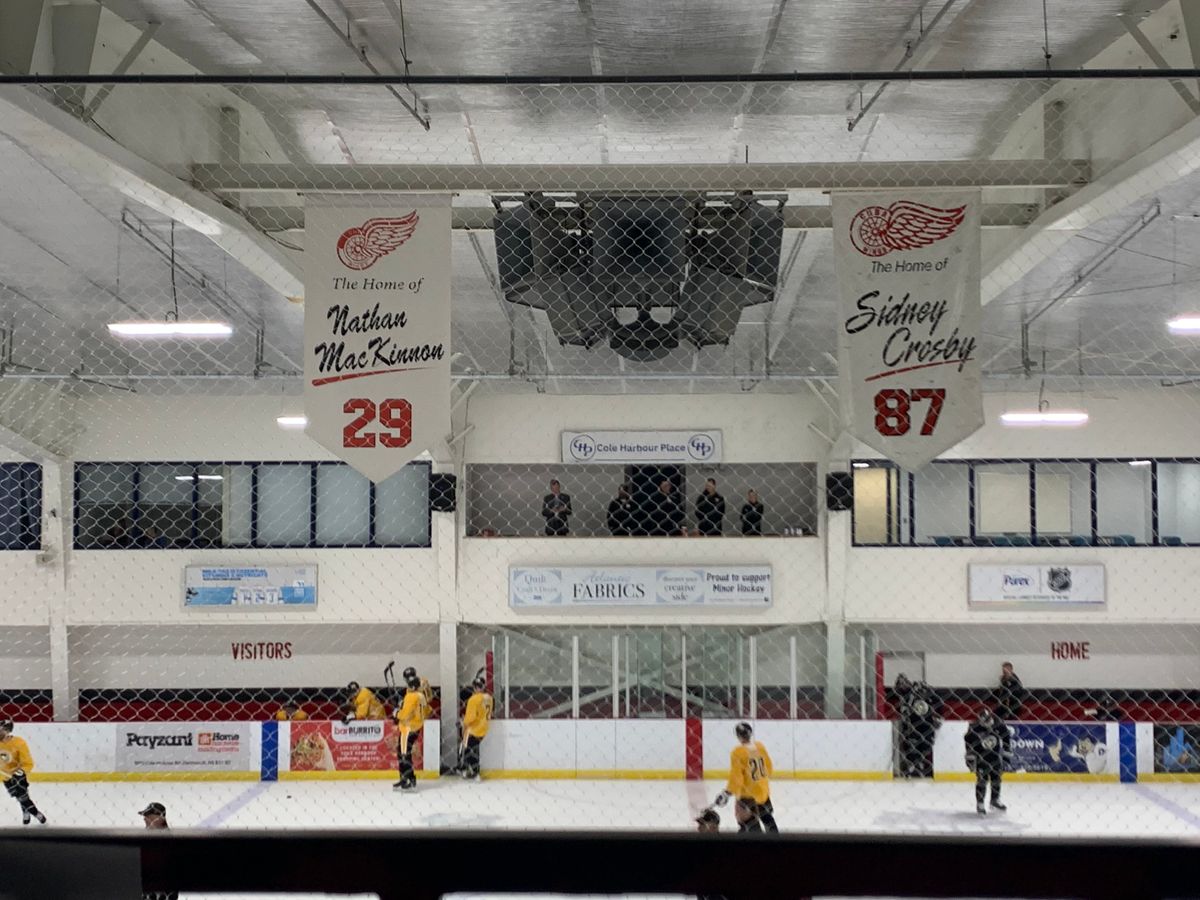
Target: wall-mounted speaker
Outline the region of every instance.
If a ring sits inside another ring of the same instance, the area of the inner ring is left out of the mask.
[[[430,476],[429,493],[430,508],[432,512],[454,512],[456,508],[456,493],[457,477],[452,474],[435,473]]]
[[[854,483],[853,474],[848,472],[829,472],[826,477],[826,500],[827,508],[831,511],[844,511],[852,509],[854,500]]]

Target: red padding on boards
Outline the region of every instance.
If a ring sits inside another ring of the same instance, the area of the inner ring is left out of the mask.
[[[699,718],[687,718],[685,722],[685,778],[689,780],[701,780],[703,776],[703,721]]]

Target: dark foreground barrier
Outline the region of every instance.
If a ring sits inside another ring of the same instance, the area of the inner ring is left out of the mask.
[[[170,834],[110,831],[50,830],[0,836],[0,896],[17,900],[137,898],[139,891],[377,893],[382,900],[432,900],[450,892],[618,894],[680,893],[748,900],[790,900],[817,895],[913,897],[1099,898],[1180,898],[1200,895],[1200,841],[987,839],[950,837],[754,836],[641,833],[438,832],[434,831],[177,832]]]

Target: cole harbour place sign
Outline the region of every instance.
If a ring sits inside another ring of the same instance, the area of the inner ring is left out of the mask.
[[[635,463],[698,464],[718,464],[722,462],[723,448],[722,432],[718,429],[689,431],[565,431],[561,433],[561,458],[564,463],[621,464]]]

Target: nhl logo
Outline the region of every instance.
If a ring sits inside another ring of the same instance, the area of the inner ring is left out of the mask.
[[[1070,592],[1072,585],[1071,570],[1066,567],[1050,567],[1048,575],[1048,585],[1053,592],[1060,593]]]

